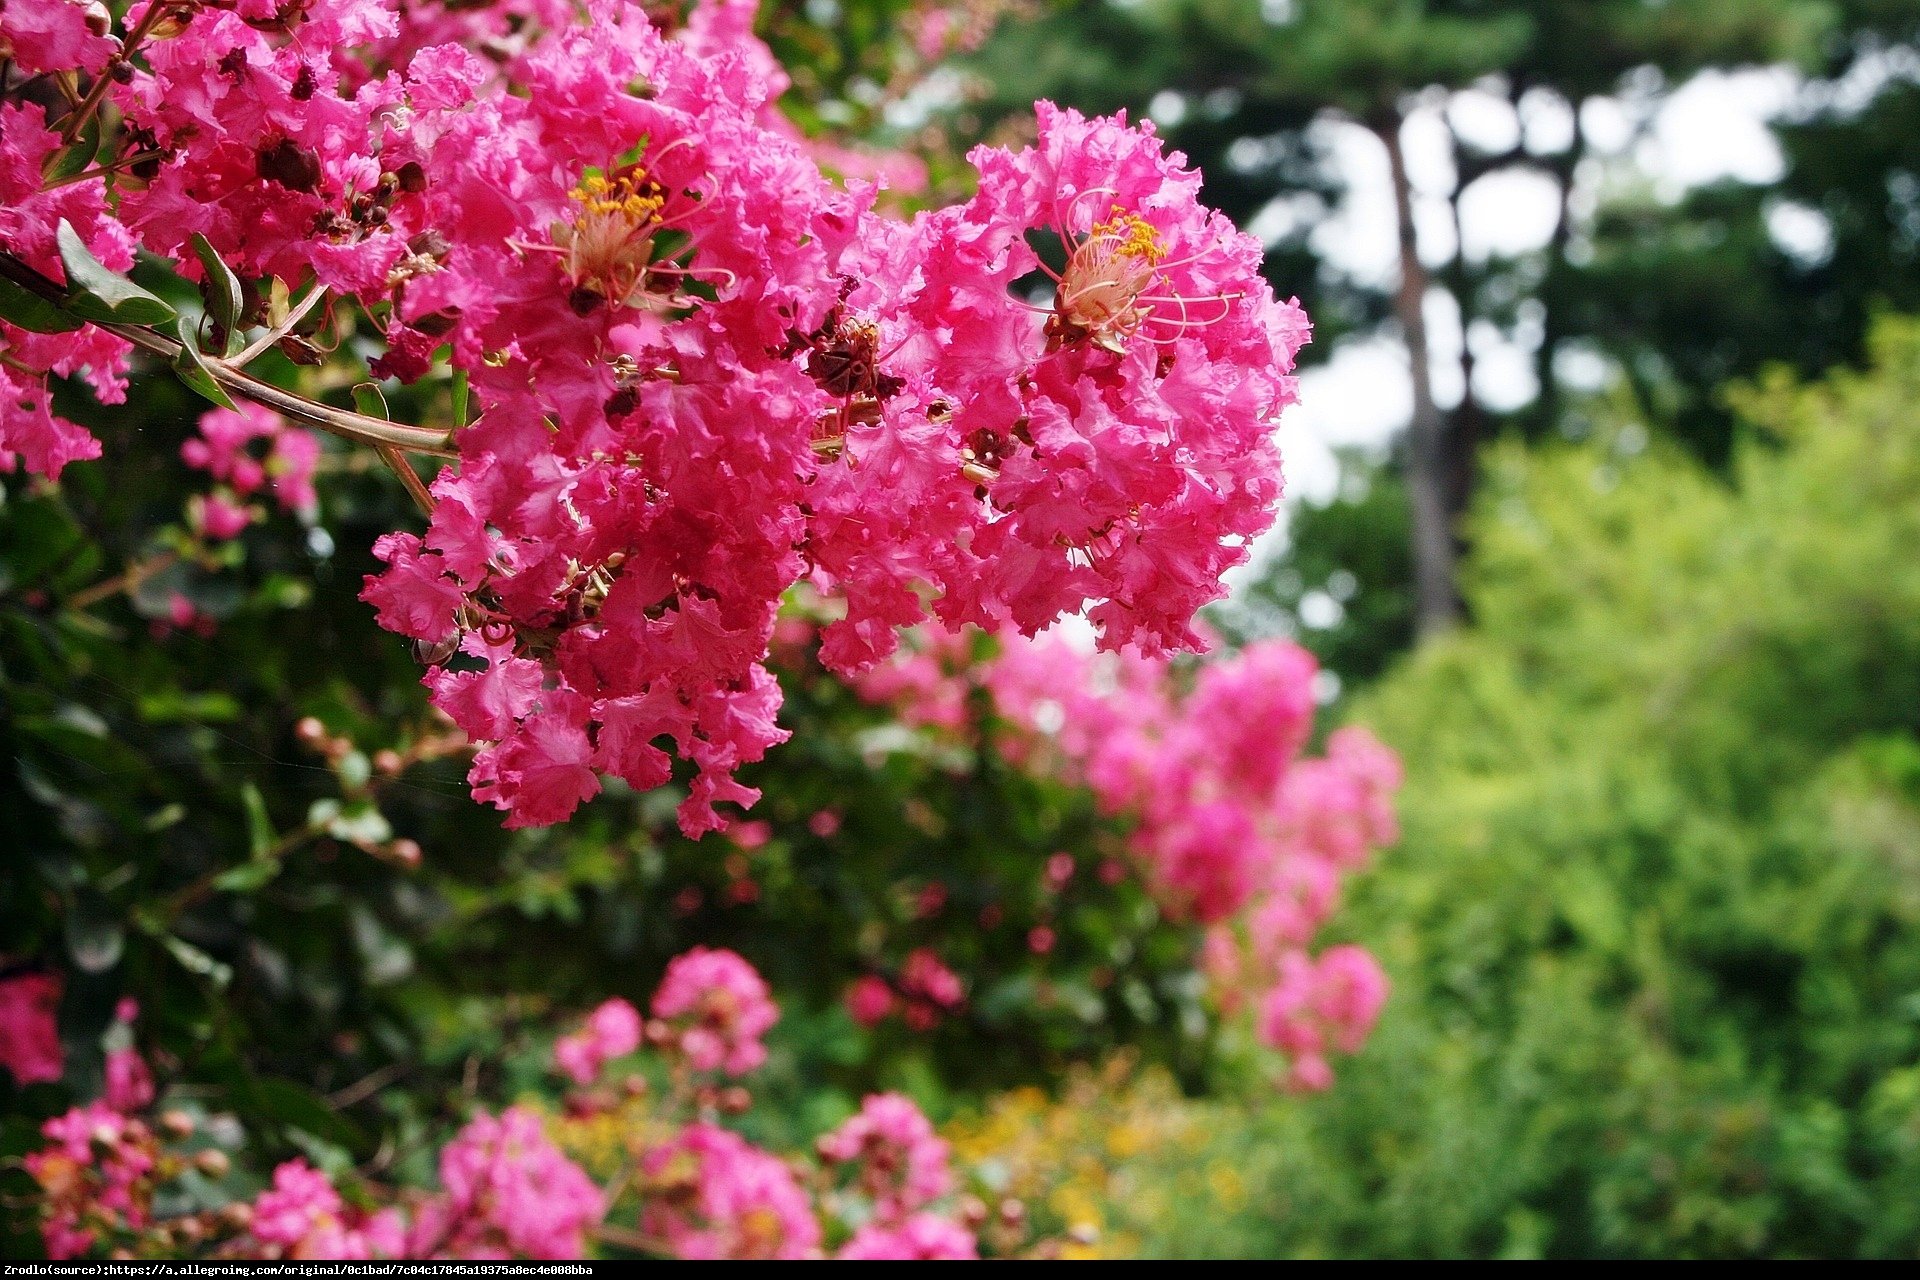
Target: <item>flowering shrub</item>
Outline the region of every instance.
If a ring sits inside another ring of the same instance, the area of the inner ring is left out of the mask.
[[[1123,851],[1165,913],[1205,926],[1204,963],[1219,1003],[1229,1014],[1252,1004],[1254,1028],[1262,1042],[1286,1053],[1290,1086],[1315,1091],[1332,1083],[1328,1053],[1358,1050],[1386,999],[1386,977],[1366,950],[1337,945],[1314,957],[1307,949],[1336,906],[1340,879],[1398,836],[1390,799],[1402,780],[1398,758],[1359,726],[1334,731],[1321,758],[1302,758],[1312,720],[1314,660],[1291,642],[1264,642],[1201,668],[1187,681],[1165,660],[1132,652],[1091,655],[1056,636],[1006,644],[997,659],[972,665],[961,637],[934,635],[860,682],[865,696],[893,703],[907,722],[952,731],[968,679],[980,681],[1012,732],[1002,750],[1031,769],[1061,773],[1092,791],[1102,809],[1124,820]],[[866,983],[848,990],[849,1007],[863,1022],[885,1016],[884,991]],[[1063,853],[1048,861],[1045,879],[1062,884],[1074,874],[1074,859]],[[1027,936],[1035,953],[1052,950],[1054,929],[1041,922]],[[1102,877],[1120,878],[1128,867],[1115,860],[1102,867]],[[915,953],[902,976],[902,990],[913,992]]]
[[[780,741],[778,686],[764,665],[782,592],[806,577],[845,611],[825,630],[822,658],[849,673],[891,652],[896,628],[927,617],[1028,633],[1085,608],[1108,646],[1191,647],[1190,618],[1270,519],[1280,480],[1271,433],[1307,323],[1260,278],[1260,246],[1197,204],[1198,179],[1143,126],[1040,107],[1034,146],[974,152],[980,190],[970,201],[902,221],[876,213],[871,183],[834,184],[772,105],[787,79],[751,29],[752,6],[701,4],[677,33],[622,0],[568,6],[510,3],[480,17],[367,1],[142,0],[115,37],[76,0],[52,0],[53,21],[9,5],[0,27],[14,53],[0,156],[6,366],[0,456],[52,478],[100,444],[51,408],[45,375],[84,374],[104,402],[122,399],[135,347],[170,357],[190,385],[229,407],[244,399],[377,448],[428,513],[425,532],[385,535],[365,595],[384,626],[418,644],[436,704],[478,742],[473,790],[519,826],[559,822],[614,775],[643,790],[668,781],[671,750],[699,770],[679,817],[689,834],[725,825],[715,802],[753,803],[734,772]],[[262,469],[232,447],[280,428],[256,407],[208,422],[186,455],[228,488],[201,503],[197,524],[216,540],[239,532]],[[363,381],[362,411],[349,413],[260,380],[248,367],[274,350],[298,365],[329,362]],[[400,427],[384,420],[379,386],[451,380],[452,427]],[[198,317],[125,279],[137,253],[173,264],[201,285]],[[278,445],[270,465],[282,503],[299,508],[310,450]],[[95,73],[83,98],[42,103],[32,76]],[[400,451],[456,458],[426,486]],[[470,46],[504,17],[514,40]],[[339,344],[364,325],[364,353]]]
[[[190,1151],[198,1126],[188,1113],[170,1109],[148,1123],[156,1092],[144,1060],[129,1044],[131,1016],[115,1024],[111,1054],[134,1063],[139,1089],[117,1087],[110,1067],[107,1096],[48,1121],[25,1166],[40,1188],[41,1234],[50,1258],[73,1258],[111,1249],[142,1256],[312,1258],[568,1258],[584,1256],[591,1238],[611,1247],[688,1258],[816,1258],[831,1241],[849,1258],[967,1258],[979,1256],[973,1233],[955,1214],[983,1218],[978,1205],[952,1205],[948,1147],[913,1103],[899,1094],[871,1095],[856,1115],[818,1141],[819,1166],[771,1154],[715,1121],[751,1105],[737,1085],[722,1095],[700,1076],[742,1074],[725,1060],[709,1060],[704,1043],[666,1035],[651,1036],[673,1082],[666,1096],[649,1104],[644,1076],[629,1076],[620,1089],[601,1089],[603,1060],[584,1067],[581,1045],[612,1058],[636,1048],[634,1006],[616,998],[592,1012],[581,1029],[555,1040],[552,1066],[574,1084],[561,1119],[524,1104],[474,1116],[438,1153],[436,1190],[384,1191],[363,1180],[345,1198],[337,1180],[302,1157],[280,1163],[259,1193],[158,1223],[152,1205],[182,1180],[228,1173],[228,1159],[217,1146]],[[679,958],[654,998],[654,1007],[729,1008],[740,988],[761,979],[732,952],[701,950]],[[588,1150],[610,1126],[617,1168],[603,1189],[555,1142],[555,1134]],[[754,1011],[778,1016],[763,994]]]
[[[0,878],[0,1241],[67,1255],[256,1256],[999,1256],[1043,1248],[1002,1196],[985,1199],[925,1118],[1124,1044],[1195,1071],[1236,1042],[1217,1015],[1248,1013],[1300,1083],[1363,1035],[1379,992],[1363,962],[1310,951],[1338,879],[1381,835],[1388,771],[1275,757],[1252,779],[1170,752],[1165,806],[1001,696],[1025,634],[1073,613],[1165,690],[1166,717],[1135,728],[1158,751],[1180,712],[1173,652],[1201,641],[1192,616],[1270,517],[1280,478],[1271,433],[1306,321],[1260,280],[1258,247],[1198,204],[1198,178],[1144,126],[1039,107],[1029,136],[973,151],[963,199],[903,216],[901,198],[953,176],[802,133],[751,5],[349,0],[146,0],[122,6],[12,0],[0,16],[0,620],[0,803],[26,852]],[[995,0],[950,15],[916,0],[874,0],[906,24],[912,60],[972,42]],[[1224,694],[1293,703],[1304,739],[1310,671],[1278,661]],[[650,1003],[607,995],[607,973],[660,977]],[[797,48],[785,9],[770,39]]]

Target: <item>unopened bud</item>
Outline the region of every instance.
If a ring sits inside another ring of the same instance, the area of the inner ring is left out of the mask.
[[[400,838],[391,842],[387,849],[391,860],[406,869],[410,870],[418,868],[423,860],[423,851],[418,843],[408,838]]]
[[[741,1114],[752,1106],[752,1098],[750,1093],[745,1087],[733,1086],[724,1090],[720,1097],[720,1108],[725,1114],[736,1115]]]
[[[296,737],[302,745],[317,749],[326,741],[328,735],[325,726],[316,716],[305,716],[295,726]]]
[[[159,1124],[163,1131],[176,1138],[186,1138],[194,1132],[195,1122],[191,1115],[178,1109],[170,1109],[159,1116]]]
[[[198,1153],[193,1160],[197,1170],[209,1178],[218,1179],[225,1177],[231,1167],[231,1162],[226,1153],[216,1148],[209,1148]]]
[[[385,776],[391,776],[399,773],[406,766],[403,757],[391,748],[383,748],[375,752],[371,762],[375,770]]]

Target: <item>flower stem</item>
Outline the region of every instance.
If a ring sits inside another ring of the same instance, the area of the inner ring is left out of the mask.
[[[450,432],[395,423],[316,402],[266,382],[218,358],[205,355],[204,363],[215,380],[229,393],[272,409],[289,419],[354,442],[376,447],[386,446],[406,452],[443,457],[457,456]],[[67,294],[59,285],[13,255],[0,252],[0,276],[63,308]],[[89,322],[171,363],[182,351],[181,342],[143,326],[113,322]]]

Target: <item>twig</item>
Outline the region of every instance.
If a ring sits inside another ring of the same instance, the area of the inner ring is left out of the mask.
[[[430,518],[435,510],[435,501],[425,485],[401,451],[389,445],[376,445],[379,455],[400,480],[424,515]]]
[[[394,1062],[376,1070],[354,1083],[326,1097],[326,1102],[338,1111],[355,1105],[406,1074],[411,1069],[405,1062]]]
[[[124,62],[130,65],[132,56],[155,27],[172,12],[173,6],[161,0],[155,0],[145,13],[139,26],[129,33],[118,52],[95,79],[87,94],[61,124],[61,137],[70,144],[79,134],[112,87],[111,62]]]
[[[214,379],[232,394],[268,407],[295,421],[358,443],[375,446],[386,445],[408,452],[441,457],[457,457],[450,432],[395,423],[312,401],[248,374],[215,357],[205,356],[202,360]],[[0,275],[57,306],[65,306],[66,290],[13,255],[0,252]],[[89,322],[172,364],[183,348],[180,342],[145,327],[117,322]]]
[[[245,367],[291,332],[306,317],[325,294],[325,287],[316,280],[308,294],[297,304],[292,307],[284,320],[234,356],[227,358],[227,363],[237,368]]]
[[[66,607],[77,610],[84,610],[122,591],[131,592],[147,579],[172,566],[180,558],[176,552],[166,551],[148,560],[132,566],[117,576],[79,590],[66,599]]]

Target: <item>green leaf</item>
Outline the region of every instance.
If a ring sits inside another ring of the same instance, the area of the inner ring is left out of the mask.
[[[153,326],[171,322],[178,314],[172,306],[125,277],[108,269],[93,256],[69,222],[62,218],[56,233],[57,244],[71,293],[67,306],[72,313],[86,320]]]
[[[371,382],[363,382],[352,386],[352,394],[357,411],[363,415],[391,421],[391,414],[383,393],[377,385]]]
[[[224,354],[231,356],[241,348],[242,331],[240,322],[244,308],[243,288],[240,280],[201,233],[195,232],[191,238],[192,246],[206,274],[206,297],[209,314],[226,334]]]
[[[191,389],[212,402],[228,409],[237,409],[237,405],[215,377],[205,358],[197,348],[191,322],[183,318],[177,327],[182,349],[174,361],[175,374]]]
[[[462,369],[454,369],[452,377],[452,400],[453,420],[456,428],[462,428],[469,424],[469,382],[467,372]]]
[[[257,861],[267,859],[276,839],[263,797],[257,786],[250,781],[242,785],[242,798],[245,809],[249,840],[250,856]]]
[[[53,303],[0,276],[0,318],[22,329],[38,333],[53,333],[68,332],[79,328],[83,322]]]
[[[369,1152],[370,1144],[365,1131],[337,1111],[321,1097],[291,1081],[279,1079],[256,1079],[248,1090],[254,1109],[285,1126],[302,1131],[332,1144],[363,1155]]]
[[[282,867],[278,860],[265,859],[239,864],[219,874],[211,882],[213,889],[223,892],[246,893],[253,892],[263,887],[277,876]]]
[[[101,142],[102,132],[98,112],[88,122],[78,138],[48,155],[42,166],[43,181],[47,184],[54,184],[84,172],[96,157]]]

